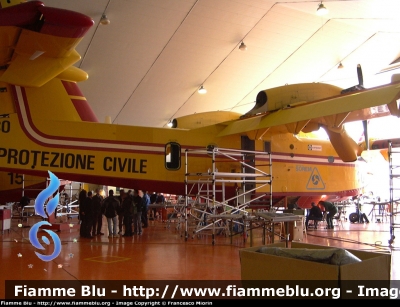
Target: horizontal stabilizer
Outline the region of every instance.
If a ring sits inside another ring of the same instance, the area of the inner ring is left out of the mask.
[[[80,55],[76,51],[66,58],[56,58],[40,57],[33,61],[29,59],[29,56],[19,55],[14,59],[12,63],[0,78],[1,81],[16,85],[27,87],[40,87],[64,71],[80,59]],[[22,75],[21,72],[25,72]]]

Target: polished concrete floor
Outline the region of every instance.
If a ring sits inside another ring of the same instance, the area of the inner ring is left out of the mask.
[[[241,280],[241,271],[239,249],[251,246],[262,246],[263,238],[261,227],[252,230],[252,240],[240,234],[229,236],[228,232],[222,231],[213,236],[211,231],[203,231],[196,234],[190,228],[186,235],[186,224],[158,220],[152,221],[141,236],[109,238],[105,217],[102,230],[105,234],[91,239],[79,237],[79,223],[77,218],[64,219],[62,224],[68,228],[56,232],[62,242],[60,255],[51,261],[42,261],[36,256],[35,251],[45,254],[47,252],[36,249],[29,240],[29,231],[34,223],[42,220],[31,216],[27,221],[11,220],[11,229],[0,234],[0,251],[1,255],[0,268],[0,298],[4,298],[4,288],[5,280],[147,280]],[[390,246],[390,225],[388,220],[378,222],[372,221],[367,224],[353,224],[343,220],[341,227],[336,226],[334,230],[325,230],[322,224],[317,230],[310,230],[302,236],[302,242],[321,245],[370,251],[384,251],[392,253],[392,280],[400,279],[399,244],[395,239]],[[274,241],[281,240],[276,235]],[[54,249],[51,244],[46,248]],[[39,231],[40,236],[46,232]]]

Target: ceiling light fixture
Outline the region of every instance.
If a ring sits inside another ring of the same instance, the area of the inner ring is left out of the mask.
[[[169,128],[176,128],[177,126],[177,120],[175,119],[171,120],[170,120],[167,125]]]
[[[207,93],[207,91],[203,86],[202,84],[201,86],[198,90],[198,93],[203,94]]]
[[[328,9],[322,4],[322,0],[321,2],[318,6],[318,8],[316,12],[318,16],[319,14],[319,16],[326,15],[328,13]]]
[[[109,25],[110,23],[110,21],[105,14],[103,14],[100,21],[100,24],[105,25]]]
[[[247,49],[247,46],[243,43],[245,42],[241,42],[240,47],[239,45],[239,50],[244,51],[248,50]]]
[[[337,68],[340,69],[342,69],[344,67],[342,63],[340,62]]]

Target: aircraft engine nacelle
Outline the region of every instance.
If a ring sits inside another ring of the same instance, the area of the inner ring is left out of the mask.
[[[291,107],[295,104],[303,103],[311,101],[315,101],[329,97],[340,95],[342,89],[333,85],[320,83],[304,83],[300,84],[287,85],[265,90],[259,92],[256,99],[256,103],[253,109],[249,111],[246,115],[252,115]]]

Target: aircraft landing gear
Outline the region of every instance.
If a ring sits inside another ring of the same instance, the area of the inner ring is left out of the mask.
[[[393,234],[392,234],[390,240],[389,238],[388,242],[391,247],[394,241],[395,237]]]
[[[365,213],[361,212],[360,208],[360,204],[358,202],[356,205],[356,212],[351,213],[349,216],[349,221],[352,223],[365,223],[363,222],[369,223],[369,219],[367,217]]]

